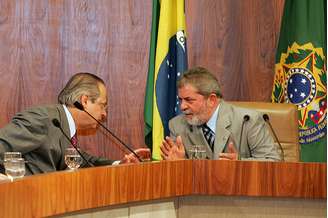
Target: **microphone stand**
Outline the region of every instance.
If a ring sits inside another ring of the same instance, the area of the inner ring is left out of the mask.
[[[269,119],[269,116],[267,114],[263,114],[263,118],[265,121],[269,126],[274,137],[277,142],[277,144],[278,144],[281,151],[282,159],[283,162],[284,160],[284,152],[281,144],[273,128]]]
[[[65,133],[61,127],[60,123],[57,119],[53,119],[52,122],[54,126],[60,129],[62,133],[65,137],[70,143],[73,147],[78,153],[82,158],[88,165],[88,166],[92,167],[93,166],[95,166],[89,162],[82,154],[76,146],[72,144],[70,139]]]
[[[243,132],[243,129],[246,122],[250,119],[249,115],[244,115],[242,124],[241,128],[241,132],[239,141],[238,156],[238,160],[241,160],[241,153],[240,155],[241,149],[242,144],[241,146],[241,144]],[[250,156],[251,154],[250,150],[249,148]]]
[[[74,101],[74,106],[80,110],[84,111],[86,113],[92,118],[111,135],[118,141],[126,148],[137,157],[137,159],[141,162],[143,162],[141,158],[126,144],[120,139],[112,132],[100,122],[93,116],[87,111],[85,110],[83,106],[80,102],[76,101],[75,103]]]

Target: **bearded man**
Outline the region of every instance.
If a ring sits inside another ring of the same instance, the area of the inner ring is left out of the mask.
[[[218,81],[215,76],[206,69],[201,67],[196,67],[185,72],[180,78],[177,84],[180,103],[180,107],[182,114],[175,117],[169,121],[170,136],[165,137],[161,146],[161,155],[164,160],[186,159],[190,156],[189,152],[191,145],[204,145],[206,148],[206,159],[220,159],[235,160],[239,159],[280,161],[279,149],[275,146],[274,141],[266,124],[263,119],[262,114],[256,111],[234,106],[228,103],[223,100]],[[247,116],[247,121],[244,120]]]

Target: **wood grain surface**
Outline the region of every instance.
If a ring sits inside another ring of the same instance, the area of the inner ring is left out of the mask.
[[[175,161],[177,162],[153,163],[145,163],[134,165],[125,165],[84,169],[73,172],[66,171],[28,177],[12,182],[0,183],[0,217],[41,217],[64,213],[86,209],[131,202],[141,201],[188,195],[192,194],[192,161]]]
[[[275,55],[276,44],[278,40],[280,27],[280,23],[284,0],[268,1],[248,0],[244,1],[236,0],[227,1],[207,0],[188,0],[186,3],[187,24],[189,59],[190,67],[200,65],[208,68],[215,73],[218,78],[222,88],[223,97],[227,100],[264,101],[269,101],[271,94],[274,71]]]
[[[326,198],[327,186],[327,181],[326,177],[327,173],[326,164],[315,163],[269,162],[245,161],[225,161],[221,160],[215,161],[204,160],[202,161],[195,161],[194,165],[194,193],[212,195],[235,195],[258,196],[287,197],[316,198]]]
[[[309,199],[327,199],[327,165],[320,163],[291,163],[244,161],[181,160],[179,161],[169,161],[155,162],[84,169],[80,169],[74,172],[64,171],[27,177],[11,182],[0,183],[0,217],[41,217],[106,206],[168,198],[176,198],[180,196],[202,195],[258,197],[271,197],[280,199],[284,197]]]

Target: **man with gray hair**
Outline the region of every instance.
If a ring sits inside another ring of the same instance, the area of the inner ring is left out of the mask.
[[[85,112],[86,111],[100,122],[104,121],[107,116],[107,93],[104,81],[95,75],[83,72],[75,74],[68,82],[58,97],[59,104],[44,106],[34,107],[15,115],[10,123],[0,130],[0,158],[3,159],[4,152],[11,151],[16,151],[21,152],[26,161],[26,175],[43,173],[67,169],[64,159],[65,148],[70,147],[71,143],[76,143],[76,135],[85,130],[95,132],[99,124]],[[81,167],[91,165],[95,166],[112,164],[114,162],[105,158],[95,157],[81,151],[85,160]],[[139,156],[147,158],[151,155],[149,149],[141,148],[135,151]],[[122,158],[121,163],[132,162],[138,162],[138,160],[132,153]],[[78,109],[74,106],[74,102],[78,102],[82,105],[85,111]],[[72,142],[68,140],[65,135],[71,138]]]
[[[200,67],[196,67],[185,72],[180,78],[177,85],[182,114],[175,117],[169,121],[170,136],[164,139],[161,146],[161,155],[164,160],[186,159],[190,156],[189,151],[192,145],[204,145],[206,150],[206,158],[211,159],[219,159],[236,160],[239,156],[241,159],[256,160],[281,160],[278,150],[274,143],[273,139],[260,113],[253,110],[237,107],[227,103],[223,100],[218,81],[207,69]],[[242,127],[244,121],[244,129]]]

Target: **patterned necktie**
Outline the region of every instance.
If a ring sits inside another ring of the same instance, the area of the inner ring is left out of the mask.
[[[71,144],[74,146],[72,147],[77,147],[78,143],[77,135],[75,134],[71,139]]]
[[[213,152],[214,148],[215,134],[205,123],[202,127],[202,130],[205,138],[210,146]]]

